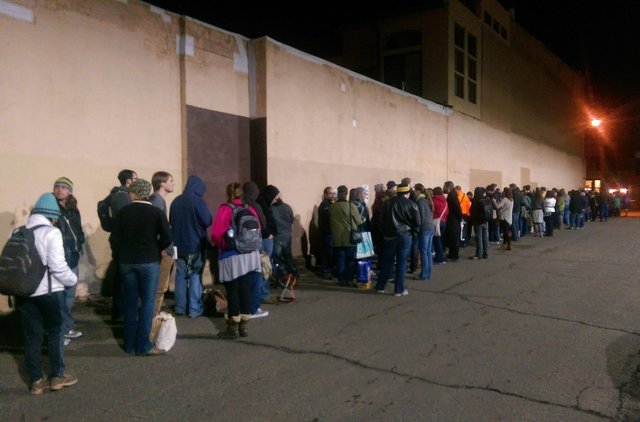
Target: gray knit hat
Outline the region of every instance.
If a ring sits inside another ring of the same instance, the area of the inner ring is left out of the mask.
[[[148,201],[152,192],[152,186],[150,182],[146,180],[142,179],[136,179],[129,187],[129,192],[137,196],[141,200]]]

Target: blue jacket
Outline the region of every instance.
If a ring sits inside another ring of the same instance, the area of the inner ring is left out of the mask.
[[[212,216],[203,198],[206,188],[203,181],[197,176],[190,176],[188,180],[183,193],[175,198],[170,207],[170,223],[172,228],[174,240],[174,244],[177,248],[179,256],[188,254],[201,252],[207,248],[207,229],[212,223]]]

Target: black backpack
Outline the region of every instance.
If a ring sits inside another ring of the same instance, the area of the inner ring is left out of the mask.
[[[22,226],[13,231],[10,238],[4,247],[0,256],[0,294],[12,296],[30,296],[36,291],[45,273],[49,269],[43,264],[35,245],[34,231],[47,225],[38,225],[31,228],[27,228]],[[49,294],[51,291],[51,279],[49,273]]]
[[[111,203],[113,195],[120,189],[118,187],[114,187],[108,195],[97,203],[97,212],[102,229],[107,232],[111,232],[113,228],[113,220],[114,216],[112,216]]]
[[[241,253],[247,253],[259,250],[262,245],[262,237],[258,218],[251,212],[247,204],[239,207],[231,203],[226,204],[232,208],[231,225],[233,232],[233,237],[227,237],[227,250],[234,249]]]

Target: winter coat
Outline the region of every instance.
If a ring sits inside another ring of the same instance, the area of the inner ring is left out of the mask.
[[[203,198],[206,188],[203,181],[197,176],[190,176],[188,180],[183,193],[175,198],[170,207],[170,224],[172,228],[174,239],[174,244],[177,248],[179,256],[187,254],[198,253],[206,249],[207,245],[207,229],[212,223],[212,216]]]
[[[65,258],[62,235],[59,229],[54,226],[48,218],[40,214],[33,214],[29,217],[26,227],[31,228],[38,225],[44,225],[49,227],[42,227],[34,231],[35,246],[42,261],[48,267],[48,271],[51,275],[51,291],[55,292],[64,290],[65,286],[74,286],[77,282],[77,276],[72,271]],[[32,297],[45,295],[49,293],[49,285],[47,273],[45,273],[37,289],[31,296]]]

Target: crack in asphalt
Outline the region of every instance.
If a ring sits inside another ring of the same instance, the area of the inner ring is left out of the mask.
[[[560,317],[551,315],[547,315],[530,312],[522,311],[507,307],[485,303],[481,301],[471,299],[471,296],[457,293],[450,293],[446,292],[444,293],[432,291],[428,293],[435,293],[458,297],[460,299],[475,304],[516,314],[541,318],[549,319],[557,321],[568,322],[610,331],[615,331],[636,336],[640,336],[639,332],[628,330],[622,328],[612,327],[590,323],[583,321]]]
[[[289,354],[304,355],[313,355],[326,357],[344,362],[351,365],[364,369],[400,377],[408,381],[417,381],[440,387],[457,390],[484,391],[515,398],[538,404],[557,407],[572,410],[607,420],[614,420],[611,416],[592,410],[580,408],[578,404],[574,405],[570,405],[526,396],[522,394],[507,391],[494,387],[490,387],[491,382],[486,386],[481,386],[461,384],[450,384],[441,382],[424,377],[401,372],[394,367],[390,369],[365,364],[357,360],[326,351],[306,350],[295,349],[285,346],[241,340],[233,344],[261,347]]]
[[[396,304],[388,307],[384,309],[382,313],[378,312],[372,313],[351,322],[338,331],[337,335],[341,334],[349,328],[362,322],[377,316],[386,314],[389,311],[399,307],[403,305],[401,302]]]

